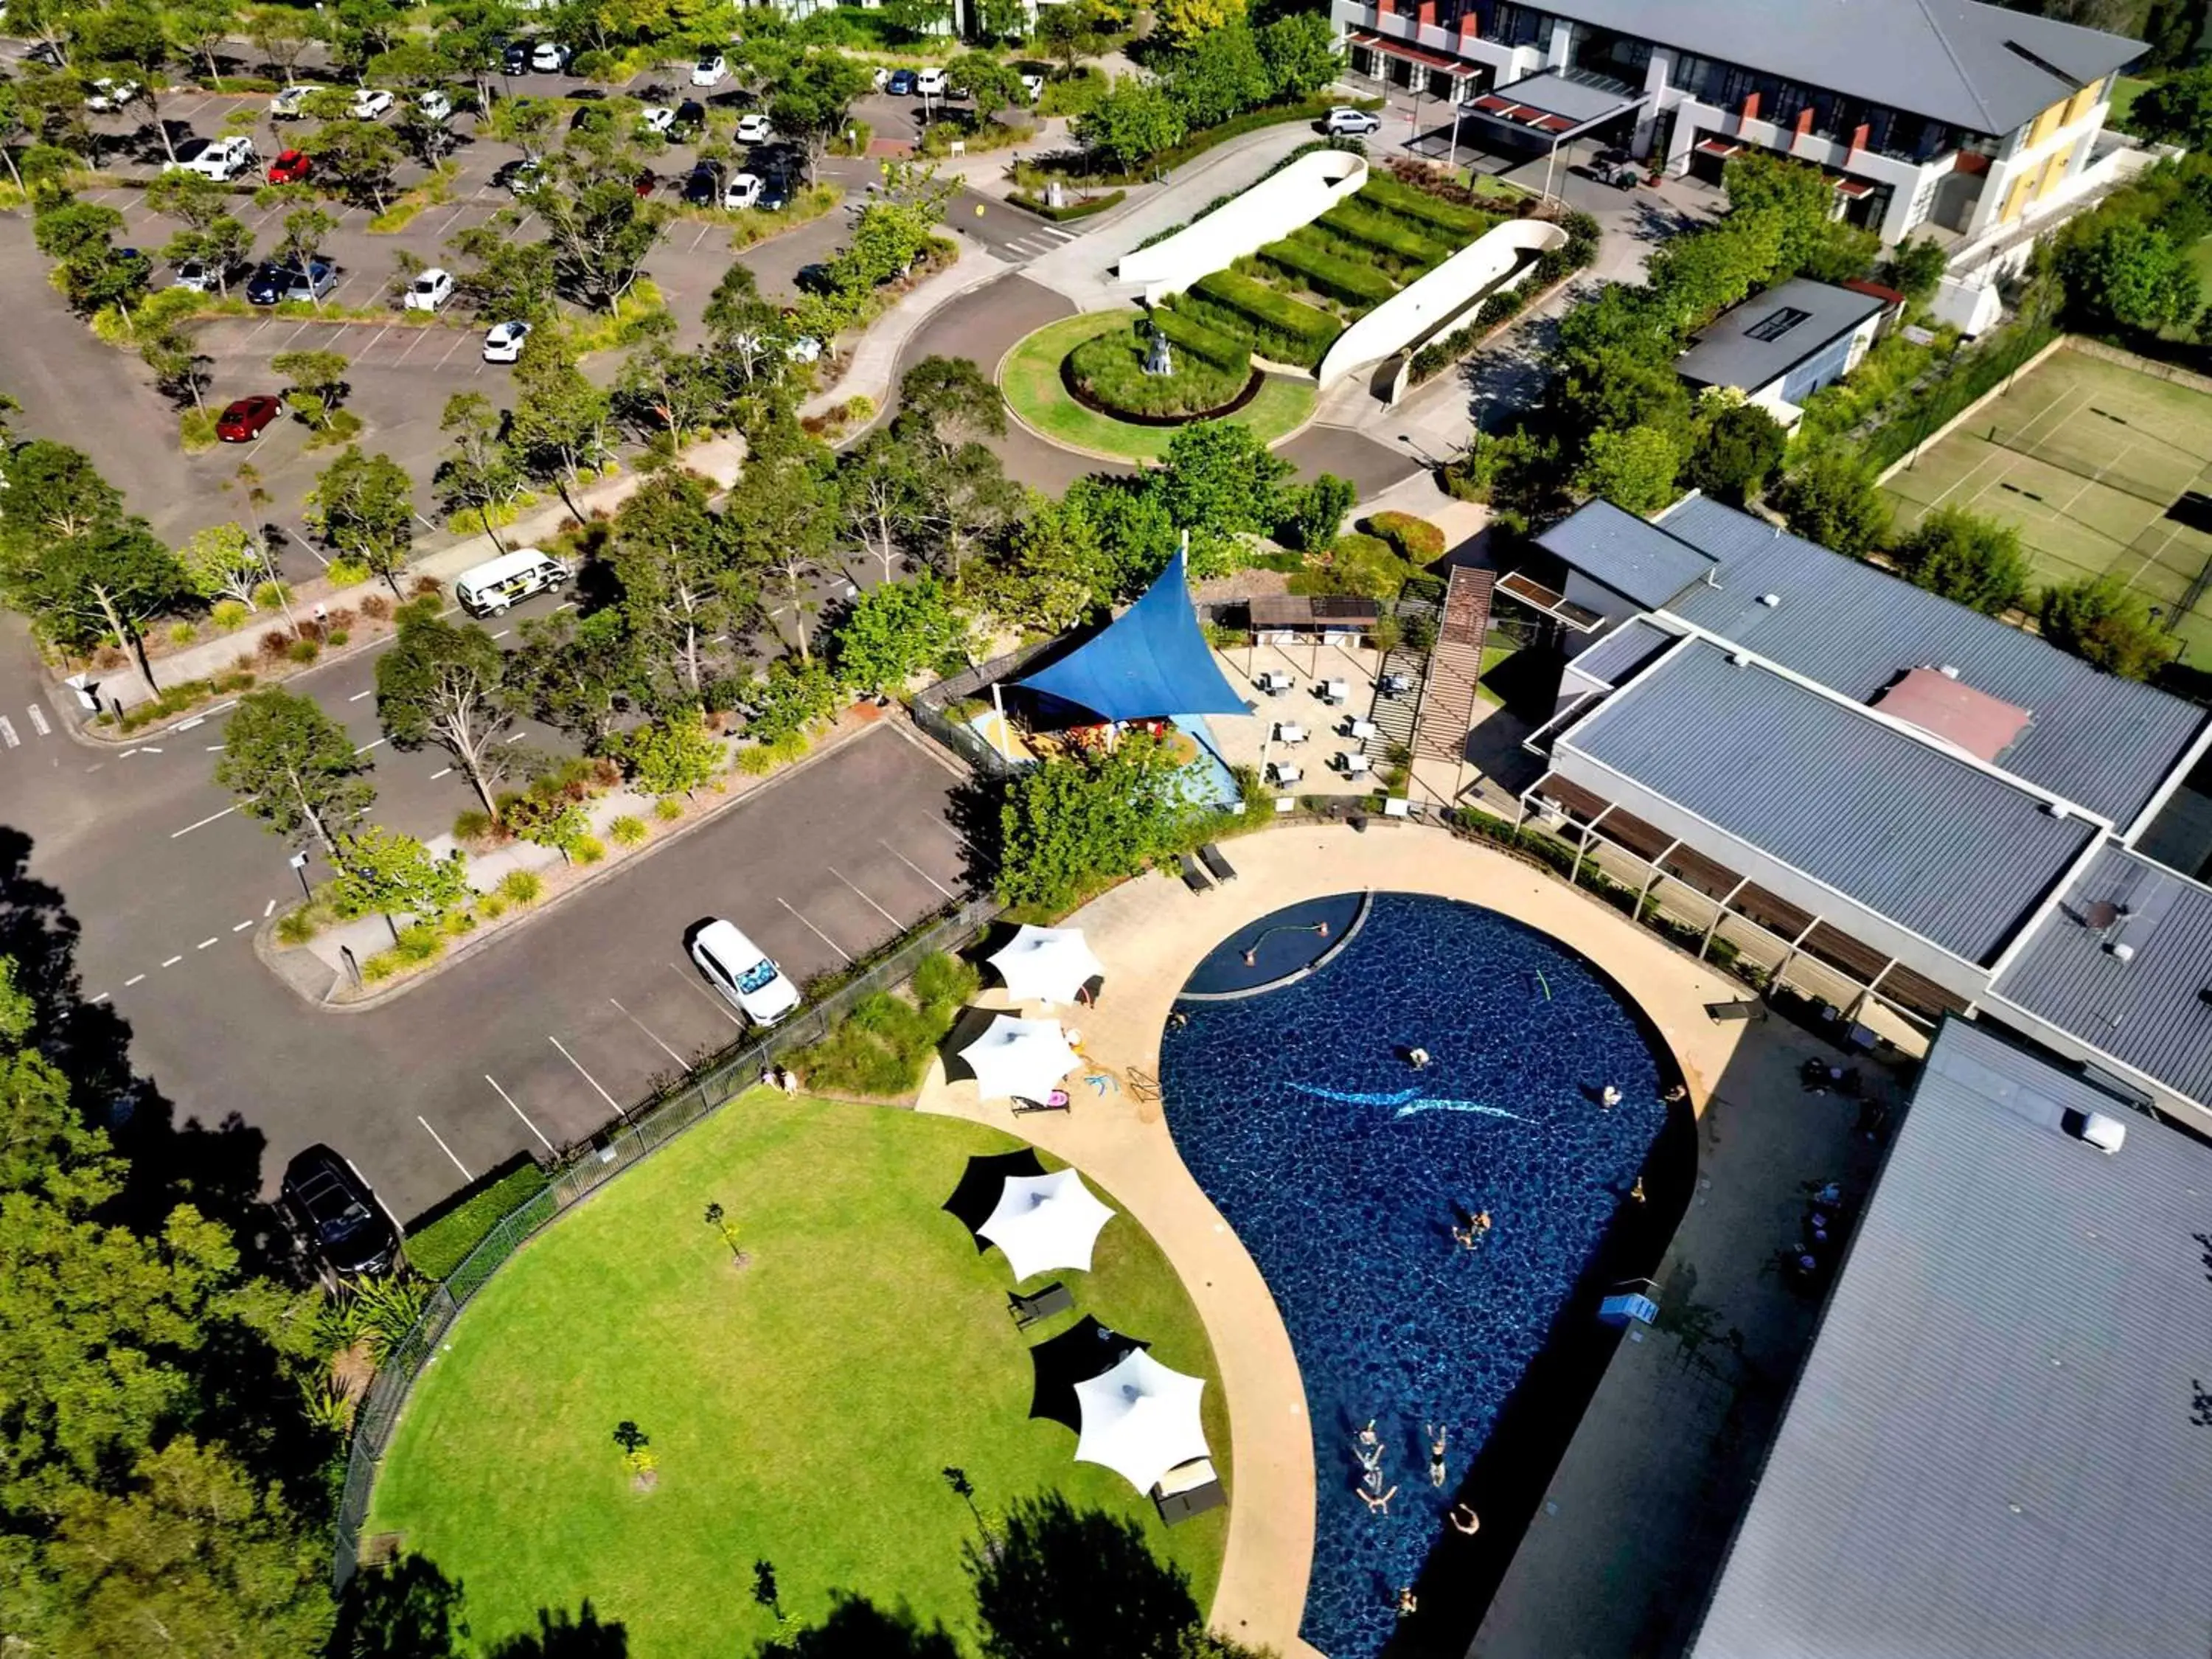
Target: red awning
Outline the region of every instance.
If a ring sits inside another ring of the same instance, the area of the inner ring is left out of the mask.
[[[1355,30],[1346,36],[1350,43],[1431,68],[1444,70],[1462,76],[1478,73],[1480,66],[1464,60],[1416,46],[1394,38]]]
[[[1528,124],[1544,131],[1557,133],[1572,131],[1577,124],[1568,118],[1554,114],[1537,114]]]
[[[1696,147],[1700,152],[1725,158],[1740,153],[1742,147],[1739,144],[1723,139],[1709,137],[1698,140]]]
[[[1850,199],[1863,198],[1873,193],[1875,186],[1863,181],[1844,176],[1838,176],[1833,181],[1833,186],[1837,193]]]
[[[1477,99],[1472,106],[1476,109],[1505,115],[1518,107],[1510,101],[1490,94],[1486,94]]]

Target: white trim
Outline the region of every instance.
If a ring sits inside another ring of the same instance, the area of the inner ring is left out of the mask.
[[[2212,752],[2212,716],[2208,716],[2200,732],[2175,767],[2119,839],[2130,849],[2208,752]]]
[[[1991,984],[2008,969],[2059,903],[2084,875],[2088,866],[2111,846],[2120,845],[2107,836],[2094,836],[2064,874],[2035,907],[1991,963],[1989,971]]]

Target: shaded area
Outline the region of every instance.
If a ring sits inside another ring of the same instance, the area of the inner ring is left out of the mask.
[[[1079,1434],[1081,1427],[1080,1405],[1075,1391],[1077,1385],[1109,1370],[1131,1352],[1149,1347],[1150,1343],[1114,1330],[1087,1313],[1066,1330],[1030,1348],[1036,1377],[1030,1417],[1053,1420]]]
[[[787,1659],[962,1659],[962,1649],[940,1622],[924,1626],[916,1615],[902,1603],[895,1609],[884,1608],[862,1596],[837,1593],[830,1613],[820,1624],[781,1637],[761,1650],[763,1658]]]
[[[1200,1617],[1185,1575],[1154,1557],[1134,1522],[1097,1510],[1078,1510],[1057,1493],[1016,1503],[991,1548],[967,1547],[979,1617],[988,1632],[987,1651],[1006,1659],[1170,1659]]]
[[[940,1208],[961,1222],[972,1236],[979,1255],[993,1247],[977,1231],[990,1218],[1008,1179],[1040,1176],[1047,1172],[1033,1148],[1024,1147],[1012,1152],[971,1157],[959,1182]]]
[[[1200,963],[1182,988],[1183,993],[1210,995],[1247,990],[1272,982],[1316,962],[1341,943],[1365,900],[1364,893],[1354,892],[1315,898],[1271,914],[1223,941]]]

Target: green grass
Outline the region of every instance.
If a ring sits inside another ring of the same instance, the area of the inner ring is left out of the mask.
[[[2108,123],[2116,127],[2125,128],[2136,101],[2153,84],[2150,81],[2137,77],[2123,76],[2117,79],[2112,95]]]
[[[1249,382],[1251,372],[1249,353],[1231,344],[1225,360],[1170,343],[1170,374],[1152,374],[1145,371],[1152,349],[1148,331],[1140,334],[1142,325],[1134,319],[1121,331],[1097,334],[1079,343],[1068,356],[1068,364],[1086,393],[1116,413],[1155,416],[1192,413],[1218,408],[1234,399]],[[1212,331],[1203,331],[1206,338],[1227,341]]]
[[[1477,697],[1486,704],[1502,707],[1504,700],[1486,683],[1492,671],[1516,655],[1521,648],[1516,641],[1494,639],[1485,642],[1482,651],[1476,689]]]
[[[1343,327],[1336,317],[1249,276],[1224,270],[1202,277],[1188,290],[1171,298],[1174,307],[1210,326],[1246,339],[1258,355],[1279,362],[1315,368]]]
[[[2032,562],[2037,586],[2057,585],[2111,572],[2166,613],[2174,632],[2198,658],[2212,648],[2212,592],[2197,592],[2194,605],[2175,615],[2212,562],[2212,537],[2165,518],[2166,507],[2189,489],[2212,494],[2212,395],[2075,351],[2061,349],[1944,439],[1923,449],[1915,467],[1894,473],[1887,483],[1899,535],[1938,505],[1962,507],[2014,526]]]
[[[1053,323],[1027,337],[1008,353],[1000,372],[1000,386],[1010,407],[1023,422],[1048,439],[1076,447],[1133,461],[1160,459],[1176,428],[1136,426],[1086,410],[1068,394],[1059,375],[1061,360],[1084,341],[1128,326],[1131,312],[1087,313]],[[1271,374],[1253,401],[1230,418],[1251,428],[1263,442],[1272,443],[1298,428],[1310,416],[1316,398],[1315,387],[1307,381]]]
[[[1497,223],[1496,217],[1480,210],[1448,200],[1384,174],[1371,173],[1354,198],[1370,207],[1408,220],[1462,244],[1471,240]]]
[[[1261,269],[1273,269],[1296,287],[1357,307],[1370,307],[1393,296],[1399,284],[1372,263],[1339,257],[1332,252],[1304,227],[1286,238],[1267,244],[1259,250],[1255,258]]]
[[[1157,1247],[1125,1213],[1101,1233],[1093,1272],[1058,1275],[1076,1292],[1077,1311],[1024,1336],[1006,1316],[1007,1269],[939,1207],[972,1156],[1012,1150],[1011,1137],[958,1120],[757,1093],[739,1101],[554,1224],[493,1279],[453,1328],[408,1405],[374,1495],[369,1533],[393,1532],[465,1586],[470,1632],[479,1652],[535,1624],[539,1607],[573,1610],[587,1596],[600,1617],[628,1626],[630,1659],[752,1652],[775,1624],[750,1595],[752,1563],[771,1561],[785,1610],[818,1621],[841,1591],[945,1622],[972,1655],[977,1638],[960,1551],[974,1525],[939,1471],[963,1468],[987,1513],[1046,1488],[1137,1521],[1158,1553],[1188,1571],[1200,1606],[1210,1605],[1225,1534],[1225,1510],[1167,1529],[1143,1497],[1103,1467],[1073,1462],[1073,1435],[1028,1413],[1033,1379],[1026,1346],[1085,1313],[1148,1340],[1163,1362],[1206,1377],[1206,1429],[1217,1465],[1229,1479],[1227,1417],[1209,1344],[1188,1298]],[[646,1431],[659,1467],[655,1490],[635,1492],[611,1433],[625,1419]],[[702,1212],[720,1203],[752,1261],[740,1273]]]

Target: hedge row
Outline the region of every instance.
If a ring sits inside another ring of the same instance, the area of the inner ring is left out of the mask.
[[[1318,224],[1353,242],[1366,244],[1394,258],[1425,270],[1436,266],[1451,255],[1452,247],[1420,234],[1398,216],[1363,206],[1354,198],[1340,203],[1321,216]]]
[[[1374,267],[1334,256],[1295,232],[1292,236],[1263,246],[1255,256],[1261,263],[1316,293],[1357,305],[1376,305],[1397,292],[1397,284],[1387,275]]]
[[[1455,239],[1470,238],[1487,229],[1498,222],[1498,216],[1445,200],[1383,174],[1371,173],[1356,198],[1378,209],[1449,233]]]
[[[1316,368],[1340,330],[1338,320],[1328,313],[1285,295],[1258,281],[1228,271],[1211,273],[1174,300],[1175,308],[1205,324],[1249,341],[1257,352],[1276,361]]]
[[[436,1219],[409,1235],[405,1248],[409,1264],[426,1279],[442,1279],[448,1276],[504,1218],[544,1192],[550,1183],[547,1173],[533,1162],[526,1162],[474,1194]]]
[[[1153,310],[1150,319],[1176,348],[1242,374],[1249,373],[1250,351],[1242,339],[1205,325],[1198,321],[1164,307]]]
[[[1010,193],[1007,199],[1013,204],[1050,222],[1061,222],[1082,218],[1104,210],[1122,202],[1126,198],[1126,190],[1117,188],[1105,193],[1082,197],[1058,208],[1051,207],[1044,199],[1017,191]]]

